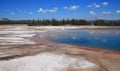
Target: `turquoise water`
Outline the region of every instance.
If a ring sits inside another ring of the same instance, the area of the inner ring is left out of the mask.
[[[47,35],[44,35],[44,39],[45,38],[52,41],[64,43],[78,45],[83,46],[87,46],[91,48],[100,48],[104,49],[113,50],[120,51],[120,29],[114,29],[98,30],[94,30],[78,29],[71,29],[67,30],[56,30],[44,33]]]

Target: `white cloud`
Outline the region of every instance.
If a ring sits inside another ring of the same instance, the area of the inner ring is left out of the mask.
[[[100,5],[96,5],[93,7],[98,8],[100,7]]]
[[[94,7],[95,8],[99,8],[101,6],[99,4],[93,3],[93,4],[86,6],[89,8]]]
[[[70,10],[76,10],[81,6],[74,6],[76,5],[72,6],[71,5]]]
[[[93,11],[90,11],[91,16],[92,15],[96,15],[97,14]]]
[[[62,8],[64,9],[68,9],[66,10],[70,9],[66,6],[64,7]]]
[[[21,12],[22,12],[22,9],[16,8],[15,7],[16,11]]]
[[[119,14],[120,14],[120,10],[117,10],[116,13]]]
[[[76,10],[81,6],[77,5],[78,6],[74,5],[70,7],[65,6],[64,8],[63,6],[63,9],[70,10]]]
[[[48,11],[41,8],[37,11],[40,13],[46,13]]]
[[[52,10],[48,10],[49,12],[54,13],[58,10],[50,9]]]
[[[29,14],[33,14],[33,12],[29,12]]]
[[[11,12],[11,15],[15,15],[15,12]]]
[[[50,9],[44,9],[40,8],[38,11],[40,13],[44,13],[48,12],[53,13],[57,12],[58,8]]]
[[[102,5],[105,6],[109,5],[109,3],[107,2],[103,2]]]
[[[87,7],[89,8],[93,6],[94,5],[88,5]]]
[[[109,11],[107,12],[102,12],[102,14],[109,14],[113,13]]]
[[[57,12],[57,9],[59,8],[55,8],[47,11],[53,13]]]
[[[95,3],[93,5],[94,8],[99,8],[101,6]]]

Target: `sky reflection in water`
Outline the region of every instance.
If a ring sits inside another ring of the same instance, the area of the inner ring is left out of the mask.
[[[77,30],[73,29],[75,30],[71,29],[72,30],[68,29],[70,30],[58,30],[47,32],[44,34],[44,38],[57,42],[60,42],[69,44],[73,44],[78,45],[91,47],[95,48],[99,48],[113,50],[120,51],[120,31],[116,29],[110,30],[90,30],[76,29]]]

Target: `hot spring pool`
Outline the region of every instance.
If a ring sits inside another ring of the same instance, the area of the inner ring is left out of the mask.
[[[82,46],[86,46],[92,48],[100,48],[110,50],[120,51],[120,29],[102,29],[100,30],[96,29],[98,30],[84,29],[69,29],[57,30],[58,29],[54,30],[44,33],[44,38],[52,41],[57,42],[69,44],[79,45]]]

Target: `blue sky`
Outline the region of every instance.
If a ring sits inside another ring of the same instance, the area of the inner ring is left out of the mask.
[[[120,20],[120,0],[0,0],[1,1],[0,4],[0,17],[3,17],[8,18],[12,20],[16,20],[31,19],[50,19],[54,18],[59,19],[70,19],[74,18],[75,19],[79,19],[94,20],[96,18],[103,19],[116,20]]]

